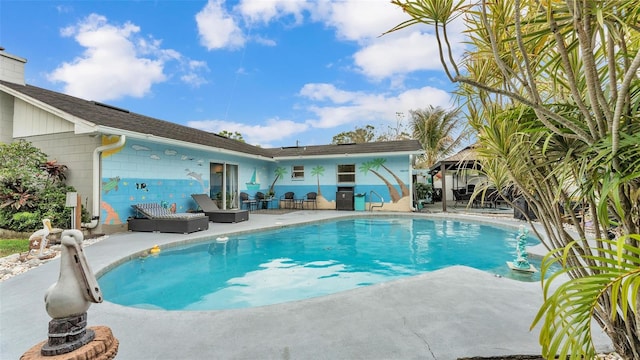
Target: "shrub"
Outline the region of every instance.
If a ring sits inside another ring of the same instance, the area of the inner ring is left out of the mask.
[[[69,228],[71,223],[71,216],[70,209],[65,207],[67,192],[75,192],[74,188],[64,183],[67,166],[58,164],[55,160],[47,161],[47,155],[27,141],[22,140],[9,144],[0,144],[0,227],[15,231],[31,231],[40,228],[42,219],[47,218],[51,220],[52,226],[62,228]]]

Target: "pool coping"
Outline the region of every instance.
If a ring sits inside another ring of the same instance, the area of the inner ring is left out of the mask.
[[[292,359],[321,358],[424,358],[453,359],[459,357],[519,354],[540,354],[537,329],[530,331],[529,327],[542,301],[540,285],[496,277],[486,272],[465,267],[453,267],[417,276],[316,298],[254,308],[206,311],[164,311],[129,308],[107,302],[92,305],[88,312],[88,326],[100,325],[109,326],[120,342],[119,359],[173,359],[218,358],[223,359],[288,358]],[[45,339],[49,318],[45,311],[42,296],[47,288],[57,280],[59,267],[58,259],[0,283],[0,358],[18,358],[32,346]],[[115,234],[85,249],[89,263],[97,274],[118,260],[147,249],[157,244],[161,246],[177,241],[191,241],[240,231],[245,232],[263,228],[294,225],[306,222],[362,215],[351,212],[306,210],[280,215],[252,214],[249,221],[233,224],[213,224],[208,231],[188,234],[130,233]],[[525,222],[504,218],[491,218],[460,214],[411,213],[406,215],[482,222],[516,229]],[[604,335],[595,337],[600,350],[610,351],[609,339]],[[400,215],[396,213],[376,213],[376,216]]]

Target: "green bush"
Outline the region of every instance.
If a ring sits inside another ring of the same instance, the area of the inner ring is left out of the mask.
[[[75,192],[74,188],[63,183],[65,179],[64,172],[68,168],[64,165],[60,165],[53,161],[47,161],[47,155],[27,141],[21,140],[10,144],[0,144],[0,228],[16,231],[32,231],[42,227],[42,219],[47,218],[51,220],[52,226],[60,228],[69,228],[71,224],[71,213],[70,208],[65,207],[67,192]]]
[[[416,183],[418,182],[414,183],[414,187],[416,192],[417,199],[426,199],[432,196],[433,188],[431,184],[421,183]]]

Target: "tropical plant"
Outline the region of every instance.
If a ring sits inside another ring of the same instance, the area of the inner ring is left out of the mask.
[[[22,140],[8,144],[0,144],[0,227],[16,231],[27,231],[34,230],[40,226],[42,219],[49,218],[54,226],[64,228],[70,227],[70,211],[66,206],[66,192],[75,192],[74,188],[64,184],[65,177],[64,173],[68,167],[64,165],[57,164],[55,160],[47,161],[47,155],[27,141]]]
[[[416,199],[424,199],[431,198],[431,196],[433,192],[433,185],[429,184],[417,182],[415,184],[414,182],[414,187],[416,194]]]
[[[428,108],[410,111],[411,118],[410,123],[413,138],[419,141],[425,151],[425,153],[421,160],[416,166],[416,168],[428,168],[433,165],[439,160],[453,153],[469,136],[469,129],[466,123],[462,123],[459,109],[449,110],[439,107],[428,106]]]
[[[245,141],[242,134],[241,133],[237,131],[233,132],[232,131],[223,130],[217,134],[226,137],[230,139],[236,140],[241,142],[245,142]]]
[[[640,81],[640,3],[632,0],[616,1],[577,1],[499,0],[469,4],[462,0],[393,0],[410,18],[389,31],[397,31],[416,24],[425,24],[434,28],[441,62],[448,77],[459,85],[457,94],[467,105],[466,113],[472,126],[478,133],[478,150],[490,178],[517,188],[539,220],[546,236],[539,236],[554,258],[561,258],[564,270],[571,280],[553,293],[545,290],[545,303],[540,316],[546,317],[540,339],[545,358],[589,357],[594,351],[586,314],[604,329],[611,339],[617,353],[626,358],[640,358],[640,317],[636,282],[619,271],[636,275],[640,226]],[[458,64],[450,25],[457,19],[465,22],[468,45]],[[560,276],[544,281],[545,289],[551,289],[548,282],[559,281]],[[630,284],[620,288],[618,280]],[[565,297],[562,290],[571,290]]]

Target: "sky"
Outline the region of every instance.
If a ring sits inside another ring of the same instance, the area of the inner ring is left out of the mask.
[[[330,144],[334,135],[371,124],[380,132],[408,125],[410,111],[435,106],[451,108],[455,102],[451,93],[454,88],[442,70],[432,29],[425,26],[414,26],[381,36],[384,32],[410,18],[388,0],[244,0],[236,1],[156,0],[68,1],[0,0],[0,45],[6,52],[26,59],[25,76],[28,84],[127,109],[133,112],[211,132],[239,132],[247,143],[264,147]],[[449,33],[458,56],[463,51],[459,25]]]

